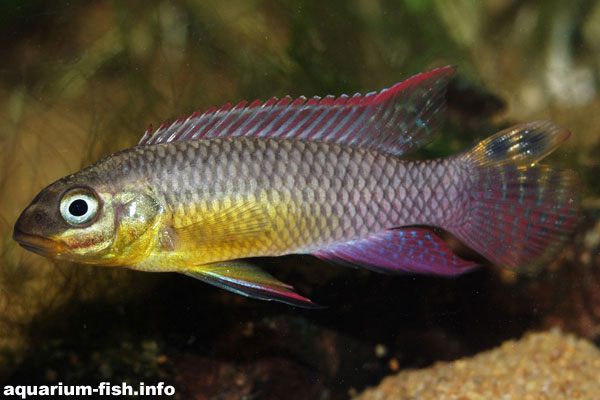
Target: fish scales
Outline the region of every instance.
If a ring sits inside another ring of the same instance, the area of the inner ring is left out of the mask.
[[[164,222],[177,228],[200,222],[210,213],[224,213],[232,202],[245,203],[261,202],[266,210],[270,210],[268,231],[261,237],[262,243],[236,243],[213,250],[202,249],[199,262],[207,263],[236,258],[279,255],[294,252],[307,253],[332,243],[354,239],[398,226],[420,224],[443,225],[456,222],[457,208],[464,207],[467,199],[460,199],[460,185],[466,181],[466,173],[453,160],[403,161],[391,155],[366,149],[335,144],[294,140],[247,138],[217,138],[208,140],[159,144],[135,148],[116,154],[108,163],[92,166],[99,171],[90,171],[106,185],[129,185],[143,181],[153,190],[165,211]]]
[[[502,266],[528,271],[543,267],[556,257],[576,227],[579,210],[580,186],[575,172],[537,164],[568,138],[569,132],[543,120],[506,128],[458,155],[432,160],[407,161],[401,157],[432,141],[443,112],[446,87],[455,68],[445,66],[413,77],[377,93],[319,97],[246,102],[209,109],[161,126],[153,133],[150,127],[136,146],[114,154],[43,189],[17,219],[12,237],[27,250],[52,258],[106,266],[119,266],[145,271],[182,273],[238,294],[305,307],[316,305],[254,264],[253,257],[305,253],[334,262],[386,272],[409,272],[454,276],[475,268],[478,264],[461,258],[428,227],[444,228],[486,258]]]

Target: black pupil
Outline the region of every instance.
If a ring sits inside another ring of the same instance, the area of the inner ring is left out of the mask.
[[[77,217],[82,216],[86,214],[88,210],[88,206],[86,201],[81,199],[78,199],[74,201],[69,205],[69,210],[70,214]]]

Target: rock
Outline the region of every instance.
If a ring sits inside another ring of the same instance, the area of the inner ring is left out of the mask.
[[[600,397],[600,350],[590,342],[554,329],[547,332],[526,334],[521,340],[511,340],[492,350],[483,352],[471,358],[465,358],[453,362],[437,363],[431,367],[417,370],[405,370],[396,375],[385,378],[379,386],[367,390],[355,398],[355,400],[414,399],[455,399],[468,400],[498,398],[507,399],[591,399]]]
[[[272,357],[241,364],[236,364],[188,354],[175,359],[175,366],[179,373],[175,385],[182,398],[190,400],[205,400],[216,399],[225,400],[248,399],[283,399],[296,400],[315,399],[319,398],[318,394],[323,392],[324,379],[317,373],[303,366],[281,358]]]

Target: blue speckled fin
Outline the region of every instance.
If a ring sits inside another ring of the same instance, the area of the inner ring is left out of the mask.
[[[467,216],[464,224],[448,228],[469,246],[500,266],[518,268],[522,271],[533,271],[548,264],[554,259],[574,230],[578,219],[580,190],[580,184],[575,172],[537,164],[539,160],[548,155],[569,137],[569,132],[546,121],[537,121],[514,126],[502,131],[476,145],[473,149],[459,156],[470,170],[471,186],[468,190],[470,199],[465,211]]]
[[[398,155],[409,153],[429,143],[433,138],[441,119],[446,105],[445,97],[447,84],[455,71],[455,67],[447,66],[416,75],[387,89],[366,94],[317,97],[309,99],[302,96],[294,99],[288,96],[281,99],[273,98],[263,102],[257,100],[249,104],[245,101],[233,106],[229,103],[219,108],[214,107],[202,112],[198,111],[187,118],[183,116],[172,124],[167,121],[153,133],[151,125],[138,144],[140,146],[163,143],[227,137],[244,137],[307,140],[336,143],[352,146],[369,148]]]
[[[256,266],[244,260],[236,260],[213,264],[200,265],[183,272],[186,275],[200,280],[226,290],[249,297],[263,300],[276,301],[304,308],[321,308],[323,307],[298,294],[293,287],[278,280],[268,273]]]
[[[411,272],[451,276],[461,274],[477,266],[475,263],[461,259],[452,252],[446,243],[428,229],[411,227],[386,231],[366,238],[340,243],[313,253],[317,257],[335,262],[342,263],[388,273]]]

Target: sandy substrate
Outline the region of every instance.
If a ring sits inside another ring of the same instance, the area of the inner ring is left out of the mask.
[[[526,334],[521,340],[505,342],[499,347],[472,357],[448,363],[438,363],[427,369],[403,371],[396,375],[385,378],[378,387],[366,390],[354,400],[411,399],[461,400],[500,399],[504,400],[515,399],[600,399],[600,350],[590,342],[573,336],[564,334],[557,330],[547,332]]]

